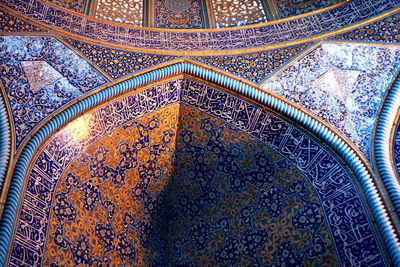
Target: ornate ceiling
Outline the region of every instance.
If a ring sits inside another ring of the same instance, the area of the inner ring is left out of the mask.
[[[255,1],[66,1],[8,0],[0,3],[0,179],[2,211],[0,229],[0,265],[19,266],[49,265],[54,266],[79,265],[207,265],[272,266],[291,265],[388,266],[400,264],[400,183],[400,123],[399,119],[400,95],[400,0],[357,0],[342,2],[332,0],[296,1],[265,0]]]
[[[347,0],[233,0],[122,0],[81,0],[75,1],[49,0],[44,2],[50,3],[77,13],[88,15],[95,18],[138,26],[151,27],[169,29],[191,29],[214,28],[240,26],[261,23],[290,17],[315,11],[336,5]]]

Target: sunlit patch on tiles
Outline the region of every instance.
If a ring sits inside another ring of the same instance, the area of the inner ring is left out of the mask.
[[[42,121],[56,110],[64,105],[88,92],[106,84],[107,80],[96,71],[89,64],[60,42],[51,37],[34,37],[4,36],[0,38],[0,69],[1,73],[0,80],[4,87],[11,110],[14,122],[16,143],[17,148],[29,133]]]

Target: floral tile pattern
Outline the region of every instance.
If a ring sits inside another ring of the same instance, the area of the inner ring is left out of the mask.
[[[275,93],[295,103],[301,107],[307,109],[324,120],[350,140],[366,157],[370,160],[370,145],[373,129],[378,112],[385,93],[400,65],[400,49],[393,47],[364,45],[360,44],[347,44],[325,43],[315,48],[266,82],[262,87],[267,91]]]
[[[11,250],[10,265],[91,265],[96,264],[176,266],[205,265],[324,265],[385,265],[385,260],[371,222],[353,179],[338,160],[317,142],[301,131],[255,104],[196,80],[187,78],[176,78],[125,96],[103,105],[73,121],[50,139],[39,153],[27,178]]]
[[[47,32],[47,31],[24,20],[11,14],[10,14],[4,10],[0,10],[0,32]]]
[[[306,43],[299,45],[286,47],[284,48],[260,52],[257,52],[245,54],[224,56],[206,56],[193,57],[191,58],[206,64],[223,70],[251,81],[258,84],[263,81],[273,73],[280,68],[297,55],[308,48],[311,45]]]
[[[334,36],[332,39],[343,40],[366,41],[386,43],[395,43],[400,42],[400,13],[397,13],[367,25],[345,33]]]
[[[90,91],[106,84],[107,80],[96,71],[85,61],[64,45],[52,37],[38,37],[4,36],[0,38],[0,80],[5,90],[6,96],[12,112],[14,123],[16,139],[16,149],[39,123],[59,108],[77,98]]]
[[[80,52],[93,63],[114,79],[129,75],[144,69],[152,67],[157,65],[178,58],[174,56],[140,53],[121,50],[113,49],[101,46],[83,42],[68,38],[64,39]]]

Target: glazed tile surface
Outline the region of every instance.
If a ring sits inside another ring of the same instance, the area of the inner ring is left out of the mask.
[[[387,43],[396,43],[400,41],[400,14],[397,13],[375,22],[348,32],[334,36],[332,39],[344,40],[349,41],[365,41]]]
[[[78,118],[51,138],[38,154],[27,177],[10,258],[10,265],[52,263],[59,265],[104,263],[109,264],[144,265],[153,264],[196,265],[209,263],[217,265],[292,264],[325,264],[334,265],[337,260],[343,265],[385,265],[384,258],[353,179],[336,158],[309,136],[254,104],[195,80],[178,78],[155,85],[106,104]]]
[[[267,91],[275,93],[314,113],[345,136],[370,160],[370,144],[375,123],[381,103],[386,92],[400,65],[400,50],[394,47],[376,46],[349,43],[345,44],[325,43],[315,48],[265,83],[262,87]]]
[[[276,44],[303,39],[340,29],[344,27],[358,23],[399,6],[400,0],[354,0],[346,4],[318,13],[288,21],[249,28],[235,29],[221,31],[201,32],[163,32],[137,28],[130,28],[122,26],[109,24],[72,14],[45,4],[37,0],[9,0],[2,4],[50,27],[96,41],[110,43],[123,46],[164,51],[196,50],[201,51],[208,51],[242,49]]]
[[[0,79],[6,94],[7,99],[11,109],[14,123],[16,143],[16,149],[39,123],[59,108],[86,93],[101,86],[106,84],[107,80],[96,71],[85,61],[53,37],[36,37],[2,36],[0,40]]]
[[[24,20],[7,12],[4,10],[0,10],[0,32],[23,32],[27,33],[34,32],[47,32],[47,31]]]
[[[291,46],[279,49],[259,52],[228,56],[214,56],[192,57],[192,58],[208,65],[213,66],[230,73],[241,77],[251,81],[257,84],[262,82],[285,64],[310,46],[310,44],[300,44],[302,45]]]
[[[177,58],[175,56],[151,54],[131,52],[122,50],[113,49],[97,45],[87,43],[68,38],[64,39],[94,64],[114,79],[133,74],[144,69],[152,67]]]

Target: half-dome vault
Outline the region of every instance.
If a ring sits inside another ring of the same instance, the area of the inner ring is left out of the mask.
[[[193,77],[180,75],[122,96],[85,113],[51,136],[36,154],[26,178],[14,229],[9,259],[10,265],[53,265],[58,266],[107,264],[112,265],[157,266],[228,265],[259,266],[374,265],[387,265],[387,256],[354,177],[334,154],[302,129],[284,120],[261,105]]]

